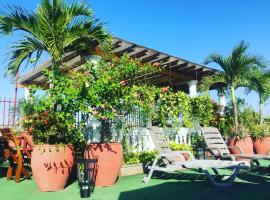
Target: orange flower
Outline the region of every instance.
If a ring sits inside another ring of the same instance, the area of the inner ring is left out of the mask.
[[[126,81],[124,80],[119,83],[123,86],[125,86],[126,85]]]
[[[167,87],[163,87],[162,90],[163,93],[167,93],[169,90],[169,86],[165,86]]]
[[[101,116],[102,121],[103,120],[106,120],[108,118],[105,116]]]
[[[97,115],[99,113],[95,110],[93,111],[92,112],[93,115]]]
[[[158,66],[161,65],[157,62],[156,62],[152,65],[154,66]]]

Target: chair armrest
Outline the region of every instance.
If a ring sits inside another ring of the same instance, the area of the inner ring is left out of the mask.
[[[181,157],[179,158],[183,161],[185,161],[185,159],[183,155],[184,154],[179,153],[176,151],[171,152],[173,153],[166,153],[160,154],[156,157],[159,158],[164,158],[166,159],[170,162],[175,161],[175,157]],[[178,155],[174,154],[177,152],[177,154]]]
[[[180,154],[182,154],[180,155],[186,154],[192,159],[190,160],[195,160],[195,158],[193,154],[189,151],[172,151]]]
[[[243,149],[242,151],[241,147],[237,146],[228,146],[228,149],[238,149],[240,153],[240,154],[244,154]]]

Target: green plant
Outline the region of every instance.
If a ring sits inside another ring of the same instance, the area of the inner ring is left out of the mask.
[[[156,111],[157,115],[155,120],[159,121],[161,126],[166,127],[168,123],[168,121],[171,121],[173,126],[175,127],[179,127],[184,126],[189,127],[192,125],[191,116],[190,117],[191,111],[190,98],[185,93],[180,91],[175,93],[169,90],[164,90],[164,87],[158,97],[156,104]]]
[[[255,124],[257,125],[253,125],[250,129],[251,133],[251,137],[256,140],[259,139],[264,139],[262,138],[266,137],[270,135],[270,126],[267,124]]]
[[[158,152],[154,150],[150,151],[144,151],[139,154],[139,157],[140,163],[147,164],[145,163],[151,162],[155,159],[158,154]]]
[[[263,124],[263,115],[262,111],[263,109],[263,105],[270,97],[270,86],[269,84],[270,76],[269,72],[261,72],[257,70],[254,70],[252,73],[250,78],[249,79],[248,84],[246,89],[246,93],[248,94],[252,91],[254,91],[258,94],[259,98],[259,105],[260,103],[259,112],[260,124]]]
[[[190,136],[191,138],[191,146],[194,151],[196,151],[203,148],[205,145],[203,138],[203,137],[200,133],[196,132],[191,132]]]
[[[156,151],[145,151],[141,152],[128,152],[124,153],[124,163],[127,164],[137,164],[141,163],[145,164],[149,162],[153,161],[158,154]]]
[[[247,129],[251,130],[253,126],[259,124],[260,122],[260,118],[259,113],[255,111],[255,109],[250,106],[246,106],[246,108],[245,106],[241,112],[240,110],[239,119],[240,123],[244,125]]]
[[[228,139],[233,139],[240,140],[245,138],[249,136],[250,136],[250,132],[249,129],[247,129],[244,125],[240,124],[237,128],[235,126],[231,126],[228,132],[228,136],[227,134]]]
[[[194,120],[197,119],[199,124],[202,126],[208,126],[214,118],[214,111],[213,102],[209,96],[207,95],[203,95],[205,96],[197,96],[193,98],[190,99],[191,103],[191,108],[192,117]]]
[[[75,148],[76,152],[79,153],[83,148],[84,144],[83,129],[84,125],[83,121],[79,122],[76,120],[76,116],[81,110],[86,109],[87,105],[84,98],[85,94],[84,87],[84,79],[82,74],[68,74],[64,76],[59,72],[59,73],[52,75],[52,72],[48,71],[47,70],[46,75],[48,77],[54,76],[52,80],[53,87],[49,88],[43,95],[39,97],[35,97],[34,112],[30,115],[24,117],[31,122],[31,126],[33,129],[33,139],[36,144],[72,144]]]
[[[221,114],[221,110],[223,109],[222,106],[213,101],[212,104],[213,104],[213,108],[214,112],[213,113],[213,117],[211,121],[210,122],[210,126],[213,126],[218,128],[221,132],[222,133],[224,133],[224,130],[226,125],[226,121],[225,116],[227,115]]]
[[[64,54],[73,51],[86,50],[90,52],[94,52],[97,45],[99,45],[103,52],[109,52],[111,48],[111,36],[105,29],[103,23],[101,23],[99,19],[95,18],[92,11],[85,2],[74,2],[69,5],[63,0],[42,0],[40,4],[35,12],[28,11],[18,6],[9,6],[8,9],[0,14],[0,33],[6,36],[11,35],[15,32],[20,32],[21,38],[12,46],[12,50],[10,54],[10,61],[6,68],[7,74],[15,77],[17,72],[21,65],[25,66],[25,63],[35,65],[39,60],[43,52],[48,53],[51,58],[52,64],[52,71],[57,71],[59,66],[63,63]]]
[[[86,102],[87,106],[85,111],[88,115],[93,117],[100,121],[102,126],[101,133],[101,143],[110,142],[112,138],[110,126],[111,122],[119,115],[134,114],[139,110],[145,121],[153,114],[157,89],[153,86],[149,86],[144,78],[139,81],[136,77],[147,72],[155,72],[159,70],[158,68],[154,68],[149,64],[141,64],[139,60],[135,59],[136,60],[130,59],[126,54],[119,59],[112,59],[109,64],[105,60],[101,60],[98,64],[88,63],[84,66],[86,70],[90,75],[84,78],[85,86],[84,85],[85,94],[84,98]]]
[[[259,70],[266,67],[264,60],[260,57],[251,55],[247,53],[248,44],[242,41],[233,49],[231,55],[227,57],[225,57],[219,54],[215,53],[210,54],[205,61],[205,65],[213,62],[219,65],[223,70],[223,72],[218,73],[214,75],[204,77],[200,86],[200,90],[203,91],[209,90],[212,85],[216,83],[222,83],[227,89],[230,93],[232,101],[233,109],[233,121],[237,131],[239,125],[237,104],[236,103],[235,90],[239,87],[247,86],[249,81],[250,75],[255,68]]]
[[[188,151],[193,152],[193,149],[191,145],[185,144],[179,144],[173,141],[169,141],[170,148],[174,151]]]

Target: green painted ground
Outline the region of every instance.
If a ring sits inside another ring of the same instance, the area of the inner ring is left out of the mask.
[[[138,175],[126,177],[121,177],[114,187],[96,188],[92,194],[91,199],[96,200],[149,200],[153,199],[157,200],[174,199],[186,199],[191,200],[195,199],[206,200],[248,199],[265,200],[270,198],[270,170],[267,168],[263,168],[259,170],[248,174],[242,173],[236,181],[235,185],[229,189],[217,189],[208,184],[203,175],[193,171],[185,171],[184,173],[170,174],[158,179],[153,179],[147,184],[141,182],[143,175]],[[0,199],[3,200],[75,200],[80,199],[78,186],[76,182],[68,186],[65,190],[57,192],[49,192],[43,193],[39,192],[33,180],[24,180],[17,184],[12,180],[7,182],[3,175],[4,167],[0,168]]]

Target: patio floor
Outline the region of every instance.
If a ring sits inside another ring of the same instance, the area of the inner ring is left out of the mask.
[[[91,200],[149,200],[153,199],[157,200],[172,199],[186,199],[191,200],[195,199],[216,200],[239,199],[252,199],[261,200],[270,199],[270,169],[265,167],[250,173],[241,173],[232,188],[226,189],[221,189],[215,188],[210,185],[202,174],[189,170],[180,173],[170,174],[158,179],[152,179],[148,184],[142,183],[142,179],[143,175],[137,175],[125,177],[120,177],[116,184],[114,186],[101,188],[96,187],[91,196]],[[7,181],[3,175],[4,168],[0,166],[0,200],[73,200],[80,199],[78,186],[76,182],[68,186],[65,190],[57,192],[39,192],[34,181],[32,180],[24,180],[17,184],[13,180]]]

